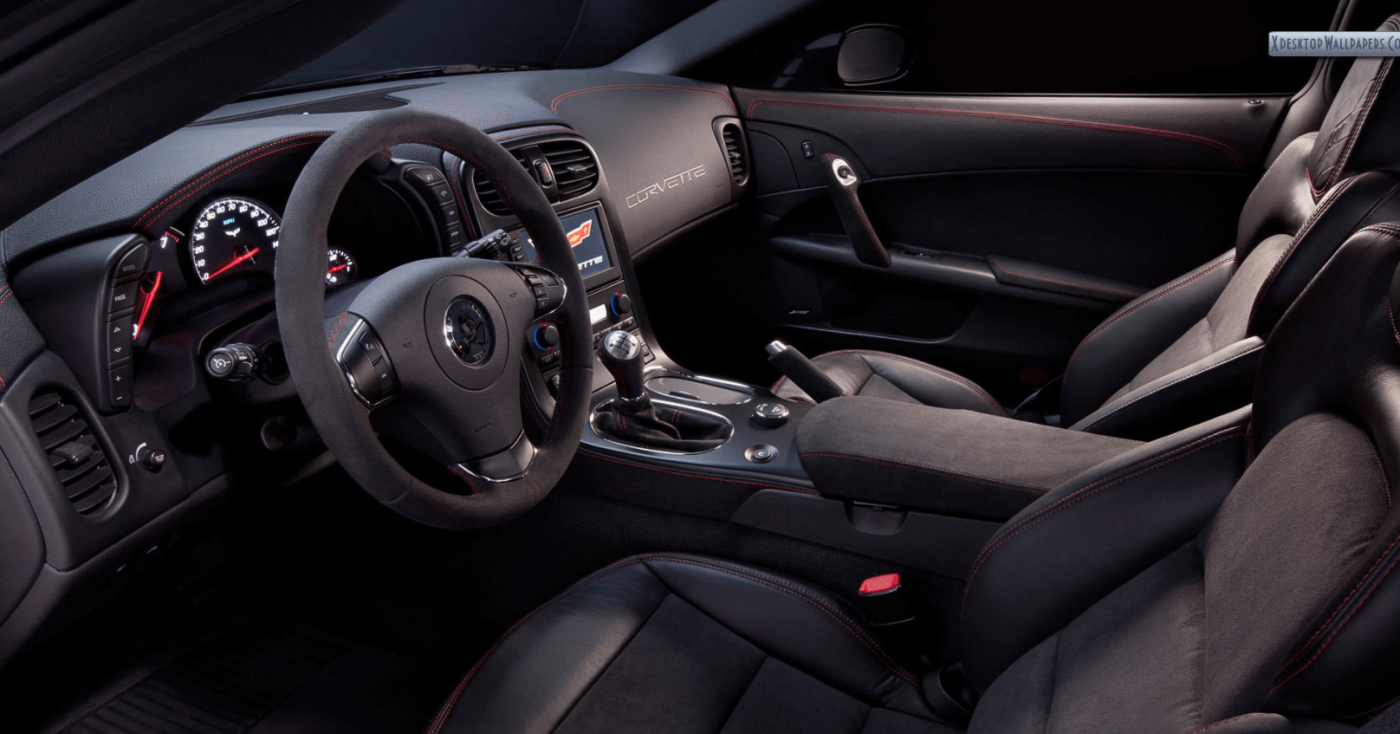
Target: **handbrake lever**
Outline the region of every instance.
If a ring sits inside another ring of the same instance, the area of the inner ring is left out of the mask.
[[[823,155],[824,171],[841,223],[852,243],[856,254],[860,261],[873,266],[887,268],[891,265],[890,255],[875,232],[864,210],[857,192],[862,180],[852,166],[844,159],[829,153]]]

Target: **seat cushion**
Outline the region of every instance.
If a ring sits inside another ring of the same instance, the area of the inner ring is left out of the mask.
[[[1006,417],[1010,414],[985,390],[974,382],[957,374],[910,358],[884,352],[861,350],[844,350],[820,355],[811,361],[838,384],[846,395],[860,395],[945,408],[969,410]],[[811,397],[785,378],[773,385],[772,392],[785,399],[812,402]]]
[[[830,594],[781,575],[711,558],[673,554],[652,554],[625,559],[585,579],[522,620],[468,672],[432,725],[431,734],[481,732],[523,734],[602,732],[613,734],[687,733],[950,734],[955,731],[937,722],[918,689],[918,678],[885,653],[854,610]]]

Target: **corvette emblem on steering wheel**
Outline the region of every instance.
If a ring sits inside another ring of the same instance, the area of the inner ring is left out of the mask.
[[[480,303],[470,297],[462,297],[453,301],[449,306],[444,317],[444,334],[448,346],[463,363],[470,365],[482,364],[490,358],[494,344],[491,323]]]

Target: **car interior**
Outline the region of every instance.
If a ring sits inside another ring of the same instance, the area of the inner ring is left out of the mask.
[[[1400,33],[1400,6],[1378,0],[1182,0],[1165,9],[1092,0],[971,4],[885,0],[365,0],[26,0],[0,11],[0,437],[0,731],[27,734],[659,734],[1082,734],[1324,734],[1400,732],[1400,331],[1400,76],[1390,55],[1270,56],[1270,31]]]

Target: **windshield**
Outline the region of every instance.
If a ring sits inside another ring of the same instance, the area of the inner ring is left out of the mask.
[[[604,65],[707,5],[712,0],[409,0],[375,24],[332,51],[265,86],[262,91],[323,85],[400,72],[428,74],[447,66],[450,73],[520,68],[582,68]]]

